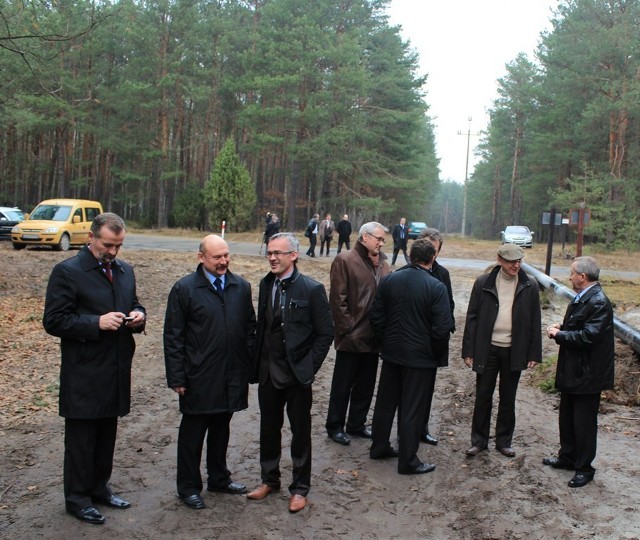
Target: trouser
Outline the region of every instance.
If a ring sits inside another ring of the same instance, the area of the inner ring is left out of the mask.
[[[433,398],[435,388],[435,384],[437,372],[436,370],[433,377],[430,379],[430,383],[426,390],[427,390],[427,400],[425,406],[425,413],[423,423],[423,430],[425,434],[429,434],[429,424],[430,414]]]
[[[360,353],[344,351],[337,351],[336,355],[327,416],[326,428],[329,435],[344,431],[346,422],[346,431],[356,431],[364,427],[373,397],[376,382],[379,354],[375,352]]]
[[[177,491],[181,498],[200,493],[203,487],[200,466],[205,435],[207,439],[207,448],[206,459],[208,478],[208,487],[217,488],[226,487],[231,481],[230,472],[227,467],[226,458],[230,432],[229,424],[232,417],[232,413],[195,415],[183,414],[178,435],[177,462]]]
[[[280,489],[281,475],[279,466],[281,455],[281,432],[284,420],[284,409],[286,408],[292,434],[290,450],[293,468],[292,475],[292,481],[288,488],[291,494],[307,495],[310,488],[312,455],[311,434],[311,419],[312,391],[311,387],[304,388],[298,385],[282,389],[275,388],[269,377],[265,384],[259,386],[258,395],[260,410],[260,458],[262,482],[276,489]]]
[[[572,394],[563,392],[561,395],[559,415],[560,448],[559,459],[564,462],[573,464],[577,473],[593,476],[595,472],[592,463],[596,456],[597,444],[597,419],[600,401],[600,393],[594,394]]]
[[[517,389],[521,371],[511,371],[511,348],[497,347],[491,345],[484,372],[476,376],[476,396],[472,424],[471,441],[472,445],[484,448],[488,446],[492,406],[493,396],[497,379],[499,374],[499,403],[496,423],[495,440],[497,448],[506,448],[511,446],[516,419],[515,414],[515,404]]]
[[[326,253],[327,257],[329,255],[329,251],[332,238],[330,237],[325,237],[321,239],[320,252],[321,257],[323,254],[324,248],[326,244]]]
[[[340,253],[342,249],[343,244],[345,245],[346,249],[346,250],[350,250],[350,240],[348,239],[344,240],[340,239],[338,241],[337,253]]]
[[[310,246],[306,253],[308,256],[315,257],[315,251],[317,240],[317,234],[311,233],[309,240]]]
[[[406,242],[404,245],[396,247],[394,245],[392,260],[392,265],[396,265],[395,264],[399,251],[402,251],[405,259],[405,261],[408,265],[410,261],[408,256],[407,253]]]
[[[372,431],[372,443],[370,454],[373,457],[384,455],[391,445],[389,441],[396,409],[398,413],[398,426],[397,431],[399,443],[398,472],[403,473],[410,473],[420,466],[422,462],[417,456],[421,432],[423,428],[424,412],[427,400],[427,390],[431,385],[431,381],[435,378],[436,368],[420,369],[401,366],[388,362],[383,362],[373,418]]]
[[[78,511],[92,505],[92,497],[105,498],[111,493],[108,483],[112,472],[118,419],[115,417],[98,419],[65,419],[64,482],[64,492],[67,511]]]

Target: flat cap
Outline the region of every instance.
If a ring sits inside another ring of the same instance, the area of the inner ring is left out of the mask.
[[[522,248],[514,244],[505,243],[501,245],[498,249],[497,254],[502,258],[508,261],[514,261],[519,260],[524,258],[524,252]]]

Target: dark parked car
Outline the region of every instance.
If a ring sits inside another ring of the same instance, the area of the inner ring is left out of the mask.
[[[423,229],[427,228],[427,224],[425,222],[413,221],[409,221],[407,228],[408,234],[408,238],[414,240],[418,238]]]
[[[533,238],[534,232],[530,231],[527,226],[507,226],[504,231],[501,232],[502,243],[510,243],[518,245],[522,247],[529,248],[533,248]]]
[[[22,211],[15,207],[0,207],[0,240],[11,240],[11,231],[14,226],[25,219]]]

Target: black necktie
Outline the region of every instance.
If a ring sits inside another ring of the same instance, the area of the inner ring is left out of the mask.
[[[280,310],[281,288],[281,280],[276,278],[275,283],[275,291],[273,299],[273,311],[274,315],[279,314]]]
[[[103,263],[103,269],[106,276],[108,280],[112,283],[112,275],[111,264],[112,263],[108,262],[107,263]]]
[[[222,280],[218,277],[216,277],[214,281],[214,285],[217,291],[222,298],[224,297],[223,291]]]

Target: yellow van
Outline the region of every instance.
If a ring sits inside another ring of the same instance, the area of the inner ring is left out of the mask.
[[[15,226],[10,233],[14,249],[22,249],[29,245],[50,246],[57,250],[67,251],[71,246],[82,246],[88,242],[91,223],[96,216],[103,212],[102,205],[95,201],[75,199],[53,199],[43,201],[29,214],[28,218]]]

